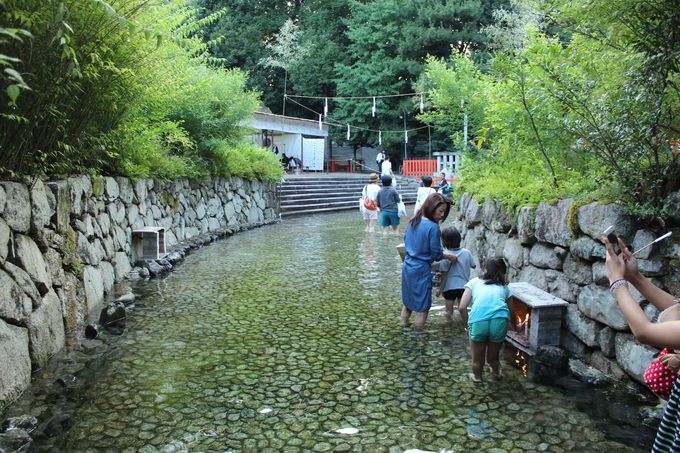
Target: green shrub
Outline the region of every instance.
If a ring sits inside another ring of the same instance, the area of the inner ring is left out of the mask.
[[[14,88],[0,92],[0,174],[5,177],[39,174],[58,176],[84,172],[139,177],[179,178],[212,175],[237,174],[249,178],[279,178],[280,162],[258,155],[250,146],[238,144],[247,131],[239,125],[258,108],[259,94],[246,90],[246,75],[238,70],[225,70],[210,66],[214,60],[207,52],[209,43],[203,42],[199,34],[202,27],[221,16],[223,10],[200,19],[191,0],[158,3],[147,0],[123,0],[68,2],[57,0],[1,0],[0,16],[10,27],[3,26],[4,37],[0,42],[9,48],[1,53],[12,57],[0,57],[0,65],[13,65],[18,72],[0,78],[1,86],[25,82],[18,97]],[[5,34],[9,30],[20,30],[12,35]],[[253,160],[252,155],[261,156],[261,160]]]
[[[214,166],[214,174],[229,176],[235,176],[242,177],[246,179],[258,179],[272,181],[280,181],[284,173],[277,155],[274,154],[265,149],[249,144],[245,144],[231,145],[225,141],[213,140],[208,143],[211,155],[210,160]]]

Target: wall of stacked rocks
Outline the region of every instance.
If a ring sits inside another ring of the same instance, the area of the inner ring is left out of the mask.
[[[274,184],[232,178],[168,181],[145,180],[133,181],[127,178],[76,176],[63,181],[47,182],[37,179],[33,183],[0,182],[0,364],[0,410],[19,396],[30,383],[31,373],[42,366],[72,338],[81,334],[86,324],[101,310],[105,297],[113,291],[115,283],[127,278],[134,268],[132,248],[132,230],[146,226],[163,226],[166,230],[166,244],[170,248],[206,234],[223,234],[278,220]]]
[[[634,249],[639,249],[670,229],[653,231],[644,225],[636,223],[621,205],[592,203],[578,206],[573,200],[563,200],[552,203],[544,202],[535,207],[523,207],[515,217],[498,203],[488,200],[481,203],[465,193],[460,199],[458,219],[454,223],[463,236],[462,246],[470,250],[480,262],[490,256],[503,256],[508,264],[511,281],[526,281],[568,302],[568,306],[564,316],[561,346],[590,366],[615,379],[630,377],[643,384],[643,372],[658,350],[638,343],[634,338],[615,300],[609,292],[602,233],[609,225],[614,225],[619,236]],[[656,284],[672,294],[680,296],[680,228],[674,228],[672,237],[639,253],[638,262],[641,272]],[[651,319],[655,319],[659,312],[633,289],[634,295]],[[677,207],[669,212],[680,213]],[[678,224],[680,219],[673,219],[673,224]]]

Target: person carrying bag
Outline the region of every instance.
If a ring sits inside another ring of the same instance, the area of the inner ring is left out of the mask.
[[[360,203],[360,211],[366,223],[365,232],[374,232],[376,222],[378,218],[378,212],[377,199],[380,187],[377,183],[379,178],[377,173],[372,173],[369,177],[369,183],[365,185],[362,191],[362,196],[359,201]]]

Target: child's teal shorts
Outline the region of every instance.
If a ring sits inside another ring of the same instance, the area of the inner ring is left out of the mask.
[[[502,318],[496,318],[470,323],[468,327],[469,336],[472,341],[483,343],[487,342],[502,343],[506,336],[508,329],[508,319],[504,317]]]

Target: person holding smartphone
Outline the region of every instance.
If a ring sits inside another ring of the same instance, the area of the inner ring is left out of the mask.
[[[661,312],[680,302],[677,298],[657,287],[639,272],[636,258],[619,238],[616,238],[621,253],[617,254],[612,243],[605,236],[604,241],[607,250],[606,263],[610,285],[610,291],[615,298],[634,336],[639,342],[660,348],[680,349],[680,320],[653,324],[630,293],[629,287],[630,283],[651,303]],[[659,426],[652,450],[653,453],[666,452],[680,452],[680,385],[676,380]]]

